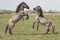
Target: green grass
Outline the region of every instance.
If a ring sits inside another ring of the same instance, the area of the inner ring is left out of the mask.
[[[34,21],[35,15],[28,14],[30,15],[30,19],[28,20],[23,20],[25,21],[21,20],[17,23],[12,31],[14,34],[13,35],[9,35],[8,31],[6,35],[5,36],[4,31],[10,17],[12,16],[10,15],[0,15],[0,40],[60,40],[60,15],[57,15],[55,19],[52,15],[44,15],[47,19],[51,20],[55,25],[56,26],[55,33],[56,34],[52,34],[51,30],[47,35],[43,35],[43,34],[45,31],[45,26],[41,25],[39,25],[39,30],[37,31],[36,26],[36,24],[34,29],[32,28],[32,24]]]

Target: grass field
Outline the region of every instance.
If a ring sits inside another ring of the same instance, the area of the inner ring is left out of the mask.
[[[15,33],[13,35],[9,35],[8,31],[6,36],[4,33],[4,31],[10,17],[11,17],[10,13],[9,15],[7,14],[2,14],[4,15],[0,15],[0,40],[60,40],[60,14],[56,14],[56,18],[53,17],[52,14],[47,14],[49,15],[45,14],[44,15],[45,17],[50,20],[54,23],[56,27],[55,32],[53,35],[51,31],[46,35],[43,35],[44,31],[45,31],[45,27],[43,25],[39,25],[39,30],[37,32],[36,25],[34,29],[33,30],[32,25],[32,24],[34,20],[35,16],[36,15],[30,14],[28,15],[30,15],[30,19],[28,20],[23,20],[25,21],[21,20],[15,25],[15,26],[12,32]]]

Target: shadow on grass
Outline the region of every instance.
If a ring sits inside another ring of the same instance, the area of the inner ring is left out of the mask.
[[[57,33],[50,33],[46,34],[42,33],[34,34],[36,33],[24,33],[20,34],[22,33],[14,34],[12,35],[47,35],[56,34],[60,34],[60,33],[56,32]]]
[[[60,33],[56,32],[56,33],[53,34],[60,34]]]

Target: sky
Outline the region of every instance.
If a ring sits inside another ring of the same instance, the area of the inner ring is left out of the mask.
[[[0,9],[4,9],[11,10],[16,10],[17,5],[21,3],[21,2],[25,2],[29,5],[30,9],[30,10],[34,10],[32,9],[38,5],[42,7],[41,8],[45,11],[53,10],[60,11],[60,0],[0,0]]]

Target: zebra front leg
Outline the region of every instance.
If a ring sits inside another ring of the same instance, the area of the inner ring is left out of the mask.
[[[40,28],[38,27],[39,25],[39,21],[37,24],[37,30]]]
[[[33,29],[34,27],[34,26],[36,22],[33,22]]]

